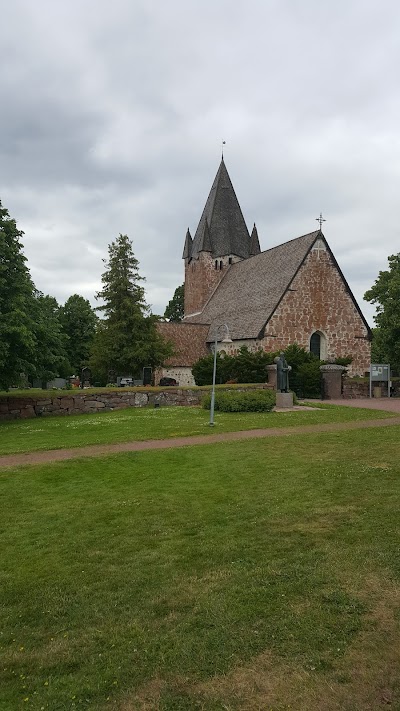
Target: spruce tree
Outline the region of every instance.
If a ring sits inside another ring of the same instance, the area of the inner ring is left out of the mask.
[[[171,354],[171,348],[158,333],[156,327],[157,317],[151,314],[145,299],[145,293],[142,284],[144,279],[139,273],[139,263],[133,252],[132,244],[127,235],[121,235],[108,247],[108,260],[104,260],[106,269],[102,276],[103,289],[96,294],[96,299],[103,299],[103,304],[96,309],[103,313],[105,318],[99,322],[93,347],[92,366],[98,376],[106,377],[110,369],[120,375],[140,376],[144,366],[157,367]]]
[[[24,233],[18,229],[15,220],[10,218],[8,211],[0,203],[0,389],[8,389],[10,385],[18,385],[23,374],[27,376],[34,373],[34,364],[35,338],[33,330],[32,313],[32,305],[34,288],[22,249],[21,239]]]
[[[59,315],[59,305],[54,297],[35,291],[32,307],[33,325],[33,331],[35,340],[34,365],[34,377],[40,380],[44,383],[58,376],[68,377],[71,373],[71,368],[69,364],[66,349],[67,338],[63,333]]]
[[[69,362],[73,373],[80,374],[83,367],[88,365],[97,323],[98,319],[88,300],[78,294],[74,294],[65,302],[64,306],[60,307],[59,316],[63,332],[67,338],[65,346]]]

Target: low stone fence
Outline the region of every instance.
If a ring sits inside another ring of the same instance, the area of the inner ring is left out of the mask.
[[[44,391],[43,396],[37,394],[33,397],[7,396],[0,397],[0,420],[54,416],[61,416],[116,410],[130,407],[161,406],[187,406],[200,405],[203,397],[211,388],[202,389],[194,388],[168,388],[164,390],[140,388],[140,391],[135,391],[123,389],[91,394],[84,391],[66,391],[65,395],[54,394]],[[267,387],[262,384],[226,389],[245,390]]]
[[[343,378],[343,391],[342,396],[346,399],[369,398],[370,394],[370,388],[369,381],[361,381],[350,378]],[[392,388],[391,395],[395,397],[400,397],[400,380],[392,381]],[[387,397],[387,387],[385,383],[382,387],[382,396]],[[378,385],[381,385],[378,383],[372,383],[373,388]]]

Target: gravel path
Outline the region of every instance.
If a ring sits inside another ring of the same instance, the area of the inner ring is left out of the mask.
[[[400,425],[400,416],[388,419],[370,420],[341,423],[333,423],[282,428],[257,429],[244,431],[166,439],[160,440],[138,441],[105,445],[95,445],[72,449],[63,449],[33,452],[22,454],[5,455],[0,457],[0,468],[28,465],[42,464],[79,458],[114,454],[122,452],[137,452],[151,450],[158,450],[219,443],[260,438],[288,436],[307,434],[353,430]]]

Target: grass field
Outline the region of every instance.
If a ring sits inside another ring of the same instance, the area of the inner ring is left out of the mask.
[[[131,408],[113,412],[62,417],[39,418],[27,420],[8,421],[0,423],[0,454],[6,454],[63,448],[71,448],[94,444],[108,444],[122,442],[208,434],[212,431],[221,432],[237,431],[256,428],[285,427],[335,422],[343,422],[366,419],[378,419],[394,417],[392,413],[324,404],[323,408],[283,413],[216,413],[215,418],[216,427],[212,430],[209,426],[209,412],[197,407]]]
[[[398,508],[400,491],[399,426],[381,429],[194,447],[177,450],[118,455],[0,472],[2,566],[0,584],[1,619],[0,640],[0,711],[118,710],[204,711],[310,711],[400,709],[400,550]]]

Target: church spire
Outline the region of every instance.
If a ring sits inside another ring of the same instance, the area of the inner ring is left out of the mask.
[[[252,256],[259,254],[261,252],[258,235],[257,229],[255,223],[254,224],[253,229],[251,234],[250,243],[250,247],[249,251],[251,257]]]
[[[203,227],[198,246],[198,252],[212,252],[211,238],[207,218],[204,222]]]
[[[230,255],[246,258],[250,256],[250,238],[237,197],[224,162],[222,158],[193,240],[192,256],[196,257],[200,251],[211,251],[213,258]],[[204,223],[207,223],[208,233],[206,228]]]
[[[186,234],[186,236],[184,246],[184,248],[182,258],[185,259],[190,259],[192,255],[192,249],[193,241],[190,232],[189,227]]]

